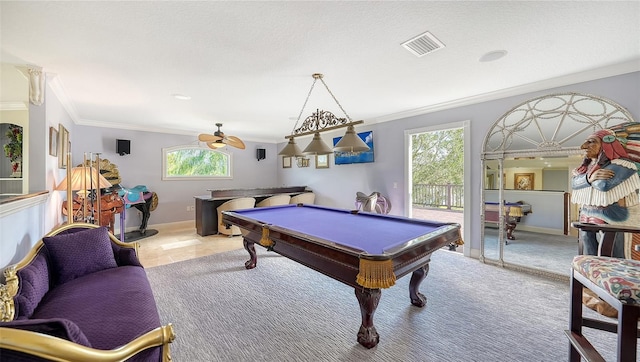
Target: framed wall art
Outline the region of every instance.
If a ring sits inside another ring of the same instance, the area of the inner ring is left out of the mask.
[[[514,189],[519,190],[534,190],[534,173],[518,173],[514,174]]]
[[[327,154],[323,155],[316,155],[315,160],[315,164],[317,169],[320,168],[329,168],[329,155]]]
[[[336,151],[334,153],[334,163],[337,165],[343,164],[362,163],[367,163],[374,162],[374,153],[373,132],[371,131],[364,132],[358,133],[358,136],[369,146],[370,150],[356,153]],[[334,147],[343,137],[333,137],[333,143]]]
[[[61,124],[59,124],[58,135],[58,154],[57,152],[59,168],[66,169],[67,165],[67,154],[70,150],[70,142],[69,133],[67,129]]]
[[[54,127],[50,127],[49,132],[49,154],[52,156],[57,156],[58,150],[58,132]]]
[[[282,162],[282,167],[285,168],[291,168],[292,166],[292,164],[291,157],[283,157]]]
[[[296,164],[297,166],[302,168],[305,167],[309,167],[309,158],[303,157],[298,157],[296,160]]]

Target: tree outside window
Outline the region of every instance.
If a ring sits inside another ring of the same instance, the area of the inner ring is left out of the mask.
[[[464,153],[463,128],[429,132],[416,135],[413,139],[412,147],[413,183],[418,184],[443,185],[447,184],[458,185],[463,185],[463,180],[464,160]]]
[[[178,180],[217,178],[231,178],[231,155],[223,152],[202,147],[186,146],[177,146],[163,149],[163,180]]]

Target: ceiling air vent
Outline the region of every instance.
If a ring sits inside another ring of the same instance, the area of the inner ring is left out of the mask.
[[[401,45],[417,57],[421,57],[427,54],[443,48],[446,46],[432,34],[429,32],[425,32],[403,43]]]

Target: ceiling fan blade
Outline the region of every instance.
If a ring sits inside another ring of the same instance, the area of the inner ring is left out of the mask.
[[[198,140],[202,142],[213,142],[217,141],[222,140],[222,137],[217,136],[209,134],[201,134],[198,136]]]
[[[227,136],[223,142],[233,147],[241,149],[245,149],[245,145],[242,140],[234,136]]]

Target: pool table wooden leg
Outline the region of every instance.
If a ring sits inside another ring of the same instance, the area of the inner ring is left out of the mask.
[[[424,307],[427,303],[427,298],[423,294],[419,292],[419,287],[421,283],[426,277],[428,273],[429,269],[429,264],[427,264],[415,270],[412,274],[409,286],[409,290],[411,303],[415,306],[420,307]]]
[[[257,257],[255,249],[255,243],[246,239],[247,238],[243,238],[243,243],[245,250],[247,250],[250,256],[250,260],[246,261],[245,264],[245,268],[248,269],[252,269],[256,267],[257,261]]]
[[[515,230],[516,226],[516,222],[508,221],[507,220],[506,225],[507,239],[510,240],[515,240],[515,238],[513,235],[513,231]]]
[[[357,339],[360,344],[367,348],[371,348],[377,345],[379,341],[379,336],[373,323],[373,317],[381,296],[381,289],[372,289],[360,287],[355,287],[355,293],[359,303],[362,317],[362,322],[357,335]]]

